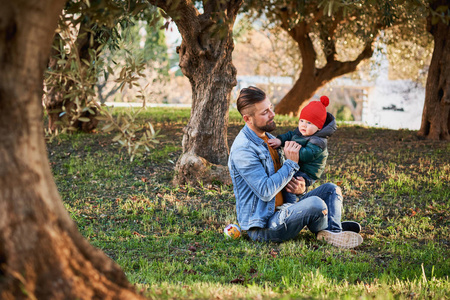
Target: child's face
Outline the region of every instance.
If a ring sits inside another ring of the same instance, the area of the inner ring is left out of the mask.
[[[317,132],[319,129],[317,126],[308,121],[304,119],[300,119],[299,122],[298,127],[303,136],[310,136]]]

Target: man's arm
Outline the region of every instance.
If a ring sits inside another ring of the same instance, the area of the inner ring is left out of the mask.
[[[290,182],[286,185],[286,191],[297,195],[303,194],[306,190],[306,186],[305,179],[302,177],[297,177],[299,178],[293,177]]]
[[[270,176],[266,173],[261,159],[271,159],[270,156],[263,158],[259,157],[258,154],[246,148],[237,149],[231,153],[230,159],[233,160],[234,170],[237,171],[242,178],[254,193],[263,201],[269,201],[288,184],[299,167],[297,163],[298,159],[298,152],[300,148],[298,144],[294,142],[287,142],[285,148],[286,160],[281,168],[275,173]]]
[[[290,193],[297,194],[297,195],[302,194],[306,191],[306,186],[305,181],[303,177],[297,178],[293,177],[288,183],[286,186],[286,191]],[[298,161],[302,146],[297,143],[293,141],[287,141],[285,147],[284,152],[287,159],[297,159],[294,161]]]

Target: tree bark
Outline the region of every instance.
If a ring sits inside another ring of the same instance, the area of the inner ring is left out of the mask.
[[[427,19],[428,25],[428,31],[434,36],[434,48],[432,58],[430,65],[426,84],[425,101],[423,110],[421,127],[418,133],[419,137],[435,140],[450,140],[449,129],[450,131],[450,37],[450,26],[438,18],[432,18],[431,12]],[[430,8],[435,11],[438,7],[443,6],[448,8],[448,2],[444,0],[438,0],[431,3]],[[446,14],[447,20],[449,16]]]
[[[217,0],[204,1],[202,15],[189,0],[181,1],[175,9],[171,9],[165,1],[153,1],[149,1],[166,11],[174,20],[182,36],[182,42],[177,50],[181,59],[179,65],[184,75],[190,80],[192,91],[192,101],[191,116],[185,128],[182,145],[183,153],[177,162],[174,183],[179,184],[191,183],[196,185],[200,182],[206,183],[216,181],[228,184],[231,182],[228,171],[227,162],[229,153],[227,139],[228,112],[232,88],[237,84],[236,77],[236,70],[232,63],[232,53],[234,46],[232,35],[232,29],[238,11],[243,1],[239,0],[223,1]]]
[[[292,88],[280,101],[275,107],[275,112],[279,114],[299,115],[299,109],[303,102],[309,99],[314,95],[315,91],[333,79],[348,73],[355,71],[359,63],[366,59],[371,57],[373,53],[372,44],[375,38],[375,35],[367,41],[364,48],[355,60],[342,62],[336,60],[337,55],[335,45],[335,33],[338,23],[342,21],[342,15],[338,14],[332,23],[327,27],[323,26],[321,38],[324,43],[324,51],[326,58],[326,65],[322,68],[317,68],[316,65],[317,54],[314,48],[313,43],[309,35],[311,31],[311,24],[318,22],[323,18],[323,11],[320,10],[315,13],[315,17],[309,24],[303,21],[291,28],[289,22],[293,17],[289,15],[288,11],[282,11],[279,17],[282,24],[281,26],[296,42],[299,48],[301,55],[303,68],[300,73],[299,79],[295,83]],[[380,28],[375,28],[376,31]],[[381,27],[377,25],[374,27]]]
[[[121,299],[139,298],[119,267],[103,253],[89,244],[78,232],[75,224],[65,210],[59,195],[50,170],[43,133],[43,124],[41,99],[42,95],[43,72],[47,63],[53,35],[64,1],[60,0],[36,1],[18,0],[3,3],[0,12],[0,187],[0,299],[90,299],[94,298]]]

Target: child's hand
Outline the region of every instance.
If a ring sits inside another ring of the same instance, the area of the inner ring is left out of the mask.
[[[268,145],[275,149],[280,147],[281,145],[281,140],[279,139],[268,139]]]

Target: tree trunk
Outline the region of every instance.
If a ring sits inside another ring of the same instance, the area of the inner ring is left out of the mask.
[[[298,80],[294,83],[293,87],[289,91],[275,107],[275,112],[278,114],[287,114],[291,116],[298,116],[300,112],[300,108],[303,103],[309,99],[314,96],[315,91],[326,83],[320,83],[313,75],[306,71],[302,71]]]
[[[59,85],[55,86],[49,88],[44,98],[44,102],[49,118],[48,127],[52,132],[61,127],[60,123],[67,123],[72,127],[84,132],[92,132],[97,126],[99,122],[95,117],[98,115],[98,109],[92,105],[90,110],[95,113],[93,115],[88,111],[82,112],[79,117],[90,118],[90,122],[82,122],[77,119],[72,120],[73,114],[71,111],[77,109],[71,98],[64,98],[74,87],[74,81],[68,80]],[[93,25],[84,20],[81,24],[76,44],[80,60],[93,61],[89,51],[90,48],[94,49],[98,48],[100,44],[95,36],[96,32],[92,29]],[[55,70],[58,68],[70,69],[70,61],[63,66],[58,66],[57,62],[60,57],[59,48],[61,39],[58,33],[54,39],[53,44],[54,46],[51,50],[51,54],[48,65],[50,69]],[[80,99],[80,103],[86,105],[88,99]],[[60,116],[64,106],[67,114]],[[78,70],[82,74],[86,74],[86,70]],[[86,65],[82,64],[82,68],[86,69]],[[91,38],[93,41],[93,45],[90,45]]]
[[[175,9],[171,10],[167,5],[166,1],[149,1],[165,10],[175,21],[182,37],[182,44],[177,48],[180,58],[180,67],[183,73],[190,81],[192,89],[192,104],[190,120],[184,129],[183,144],[183,152],[176,165],[176,175],[173,181],[177,184],[191,183],[196,185],[200,182],[206,183],[217,181],[227,184],[231,183],[227,167],[228,151],[227,135],[228,113],[232,88],[237,84],[236,77],[236,70],[232,63],[232,53],[234,46],[232,35],[232,29],[238,11],[243,0],[215,1],[204,1],[203,8],[204,13],[200,14],[190,1],[182,0]]]
[[[83,299],[102,298],[128,299],[139,298],[119,267],[103,253],[89,244],[78,232],[75,224],[65,210],[59,195],[50,170],[43,133],[42,109],[41,100],[42,94],[43,72],[47,63],[54,31],[64,4],[63,0],[36,1],[18,0],[3,3],[0,15],[0,167],[0,299]]]
[[[431,13],[428,18],[428,29],[434,38],[434,49],[429,69],[426,85],[425,101],[423,110],[421,127],[418,134],[421,137],[434,140],[450,140],[449,129],[450,131],[450,26],[438,18],[433,18]],[[448,2],[445,0],[432,1],[431,9],[435,10],[440,6],[448,7]]]
[[[196,76],[194,84],[191,80],[193,97],[192,101],[191,116],[186,126],[183,130],[184,134],[182,144],[183,152],[176,165],[176,171],[175,184],[181,184],[189,183],[197,185],[199,182],[208,183],[216,181],[227,184],[231,184],[227,166],[228,152],[227,134],[228,116],[228,110],[230,102],[230,96],[232,88],[236,84],[235,77],[236,72],[231,64],[231,57],[228,57],[220,64],[224,66],[228,65],[229,70],[214,70],[214,66],[210,64],[206,64],[201,68],[197,68],[197,72],[204,76]]]
[[[307,69],[304,67],[301,72],[299,78],[295,83],[291,90],[285,95],[275,107],[275,112],[279,114],[286,114],[298,116],[300,112],[300,108],[304,101],[306,101],[310,99],[318,89],[333,79],[348,73],[355,71],[359,62],[366,58],[370,58],[372,54],[372,50],[366,47],[366,51],[362,52],[357,60],[349,62],[341,62],[335,61],[327,63],[324,68],[318,69],[314,67],[312,71]],[[302,59],[305,63],[305,60],[315,61],[315,56],[307,55],[302,55]]]
[[[337,54],[335,44],[335,33],[337,26],[342,20],[342,15],[338,14],[331,25],[321,32],[321,38],[324,42],[323,51],[326,57],[326,65],[322,68],[317,68],[316,63],[317,55],[310,37],[311,29],[311,24],[308,24],[304,21],[291,28],[290,21],[293,17],[287,10],[281,12],[279,16],[282,24],[281,26],[296,42],[300,50],[303,68],[301,70],[299,78],[292,88],[280,101],[275,107],[275,112],[279,114],[299,115],[299,110],[304,101],[308,100],[314,95],[315,91],[333,79],[338,77],[355,71],[360,62],[371,57],[373,53],[372,44],[376,35],[366,41],[364,48],[355,60],[343,62],[336,60]],[[322,18],[323,11],[321,10],[316,13],[314,22],[318,22]],[[377,24],[374,26],[376,31],[381,27]]]
[[[353,61],[340,62],[334,60],[326,62],[328,63],[322,68],[316,68],[315,65],[316,55],[306,51],[302,51],[303,68],[298,79],[292,88],[280,101],[275,107],[275,112],[279,114],[293,115],[298,116],[300,112],[300,108],[304,101],[306,101],[310,99],[318,89],[333,79],[348,73],[354,72],[361,61],[372,56],[373,51],[370,44],[368,44],[357,58]],[[314,65],[312,68],[308,68],[308,65]]]

